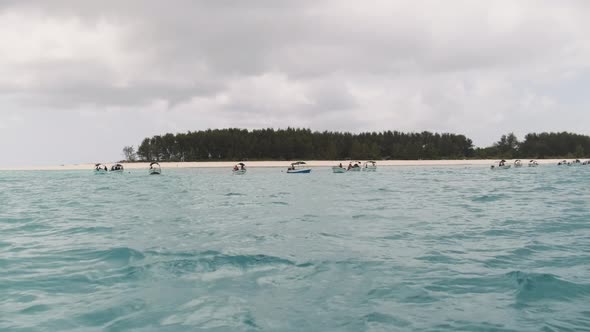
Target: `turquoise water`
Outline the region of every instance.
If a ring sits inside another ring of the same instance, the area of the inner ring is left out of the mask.
[[[148,176],[146,171],[96,176],[89,172],[0,172],[0,331],[581,331],[590,331],[590,168],[543,166],[494,172],[482,167],[409,167],[381,168],[375,173],[331,174],[331,170],[318,168],[308,175],[288,175],[277,169],[250,169],[246,176],[232,176],[230,170],[208,169],[164,170],[163,176]]]

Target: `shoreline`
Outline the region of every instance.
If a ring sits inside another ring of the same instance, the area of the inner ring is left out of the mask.
[[[473,160],[376,160],[378,167],[419,166],[489,166],[498,160],[486,159],[475,159]],[[12,167],[0,167],[0,171],[51,171],[94,170],[94,163],[84,163],[82,164],[56,165],[52,166]],[[231,168],[240,161],[233,162],[229,161],[206,161],[204,162],[160,162],[162,169],[199,168]],[[286,168],[290,165],[292,161],[245,161],[246,167],[251,168]],[[340,162],[345,168],[350,161],[328,160],[305,161],[309,167],[328,167],[337,166]],[[150,162],[134,162],[132,163],[121,163],[125,168],[130,170],[139,169],[148,169]],[[540,165],[547,164],[556,164],[564,159],[538,159],[537,161]],[[530,159],[521,159],[525,167]],[[109,167],[117,163],[116,162],[105,163]],[[507,162],[512,164],[514,159],[512,159]]]

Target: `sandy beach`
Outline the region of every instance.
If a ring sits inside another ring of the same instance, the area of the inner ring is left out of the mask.
[[[377,167],[415,166],[489,166],[498,160],[483,160],[479,159],[477,160],[377,160]],[[232,162],[226,161],[221,162],[162,162],[160,164],[163,169],[186,168],[232,168],[238,161]],[[85,163],[83,164],[55,165],[27,167],[2,167],[0,170],[41,171],[80,170],[93,170],[95,163]],[[248,168],[285,168],[290,165],[291,161],[244,161]],[[311,167],[329,167],[338,165],[340,162],[345,168],[350,161],[328,160],[317,160],[315,161],[305,161]],[[122,163],[126,169],[145,169],[149,168],[149,163],[143,162],[136,162],[134,163]],[[563,159],[544,159],[536,161],[540,164],[556,164]],[[109,167],[117,162],[104,162]],[[522,159],[525,167],[529,159]],[[508,160],[511,164],[514,160]]]

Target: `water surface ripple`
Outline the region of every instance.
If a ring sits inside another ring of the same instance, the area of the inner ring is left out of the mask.
[[[493,171],[480,167],[410,167],[382,168],[376,173],[332,174],[328,168],[318,168],[308,175],[288,175],[277,169],[251,169],[246,176],[233,176],[226,170],[202,169],[168,170],[160,177],[137,171],[122,175],[95,176],[90,172],[0,172],[0,299],[0,331],[590,331],[590,168],[543,167]]]

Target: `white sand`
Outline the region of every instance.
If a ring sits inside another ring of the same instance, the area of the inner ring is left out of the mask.
[[[489,166],[498,160],[377,160],[377,167],[390,166]],[[234,162],[162,162],[160,164],[163,169],[186,168],[232,168],[238,161]],[[20,167],[12,167],[0,168],[0,170],[94,170],[94,163],[78,164],[54,166]],[[287,168],[291,162],[287,161],[245,161],[247,168],[268,167],[274,167]],[[340,162],[345,168],[350,161],[328,161],[323,160],[319,161],[305,161],[311,167],[326,167],[337,166]],[[122,163],[126,169],[149,169],[149,163],[140,162],[142,163]],[[544,159],[538,160],[539,164],[557,164],[561,159]],[[525,167],[530,159],[522,159]],[[103,163],[109,167],[114,164],[113,162],[107,163]],[[512,163],[512,160],[508,160],[507,163]]]

